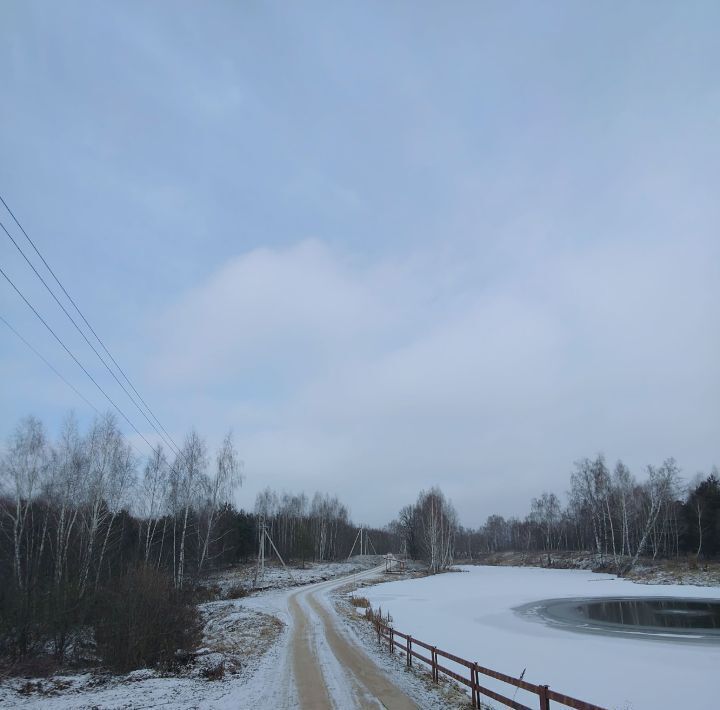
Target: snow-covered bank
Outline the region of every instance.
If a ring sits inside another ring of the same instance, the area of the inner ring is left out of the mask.
[[[655,584],[688,584],[702,586],[720,586],[720,562],[712,560],[699,561],[692,556],[676,558],[654,558],[641,557],[636,565],[630,570],[631,557],[626,556],[615,559],[609,556],[601,557],[594,553],[573,551],[531,552],[506,551],[479,554],[472,560],[458,562],[458,564],[489,566],[536,567],[556,569],[578,569],[613,574],[617,573],[619,569],[624,570],[621,576],[625,579],[640,583]]]
[[[717,672],[720,662],[720,645],[691,645],[675,642],[586,635],[549,626],[516,613],[513,608],[541,599],[570,597],[631,596],[680,596],[700,598],[720,598],[720,588],[679,585],[639,585],[613,576],[574,570],[468,566],[462,572],[378,585],[362,590],[373,606],[390,612],[396,628],[417,638],[496,670],[517,676],[526,668],[525,678],[531,682],[548,684],[558,691],[611,708],[641,710],[652,708],[712,708],[718,706]],[[519,691],[516,699],[533,707],[537,703]],[[500,692],[509,692],[506,685]]]

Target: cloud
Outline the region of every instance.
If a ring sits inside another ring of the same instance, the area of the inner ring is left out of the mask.
[[[611,459],[621,456],[636,467],[674,454],[689,466],[711,465],[711,432],[696,422],[718,422],[713,402],[720,390],[718,379],[707,380],[720,340],[716,329],[708,328],[713,306],[708,293],[718,294],[707,252],[660,244],[643,247],[618,243],[547,254],[529,269],[525,265],[468,287],[468,264],[444,265],[427,253],[403,261],[362,261],[347,253],[338,255],[317,239],[281,249],[258,249],[232,259],[158,318],[154,326],[160,340],[153,370],[167,385],[195,392],[205,424],[232,421],[248,467],[248,495],[266,485],[296,489],[329,488],[353,504],[368,489],[378,492],[376,507],[365,502],[357,514],[376,523],[386,520],[421,488],[439,482],[456,501],[466,523],[476,526],[490,512],[521,513],[530,497],[549,487],[562,493],[574,458],[604,450]]]
[[[624,14],[576,6],[522,14],[479,10],[472,16],[383,9],[383,18],[359,8],[288,14],[231,7],[214,13],[169,15],[151,4],[139,11],[51,12],[26,4],[6,22],[7,101],[0,118],[7,137],[3,168],[11,203],[94,325],[178,441],[192,424],[215,441],[232,425],[248,469],[241,503],[252,505],[253,487],[327,488],[343,496],[358,517],[382,523],[424,486],[440,482],[473,526],[489,513],[524,514],[528,499],[546,487],[562,494],[573,459],[603,449],[610,460],[621,455],[634,469],[673,453],[690,474],[717,461],[720,249],[717,190],[718,45],[709,16],[666,8],[649,19],[643,6]],[[29,408],[51,423],[75,402],[28,361],[22,345],[5,345],[5,431]],[[7,316],[89,396],[97,395],[11,296]],[[94,373],[139,422],[123,392],[99,369]],[[75,335],[60,317],[52,321],[73,344]],[[23,264],[8,263],[22,283]]]
[[[317,241],[305,241],[286,249],[257,249],[228,262],[204,284],[190,290],[169,310],[159,315],[156,322],[162,350],[155,374],[171,381],[203,383],[225,380],[227,375],[248,368],[273,367],[282,372],[318,368],[340,351],[351,346],[366,349],[372,340],[390,329],[398,301],[383,302],[391,288],[382,269],[354,269],[349,262],[333,257],[329,250]]]

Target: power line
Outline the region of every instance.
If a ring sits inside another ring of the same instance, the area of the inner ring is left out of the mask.
[[[0,319],[7,327],[13,333],[40,359],[70,388],[89,406],[99,415],[103,415],[98,408],[91,402],[70,382],[26,339],[0,314]]]
[[[57,341],[61,346],[75,362],[103,395],[147,445],[155,453],[155,448],[128,417],[123,411],[105,391],[60,338],[42,316],[28,300],[0,266],[0,273],[8,282],[30,309]]]
[[[11,216],[14,221],[54,279],[83,321],[122,376],[145,407],[151,416],[162,430],[172,444],[171,449],[179,451],[180,449],[149,406],[139,393],[127,375],[114,358],[102,340],[93,328],[75,301],[70,295],[15,215],[0,193],[0,201]]]
[[[7,229],[4,224],[0,220],[0,226],[49,293],[105,367],[148,423],[177,456],[179,449],[168,441],[158,428],[148,417],[135,400],[132,395],[123,384],[98,351],[72,316],[61,302],[20,246]]]
[[[98,416],[103,416],[103,413],[91,402],[68,380],[26,339],[0,314],[0,320],[41,360],[45,363],[51,371],[71,389],[90,407],[95,411]],[[139,456],[142,456],[141,452],[133,442],[129,441],[130,446],[134,449]]]

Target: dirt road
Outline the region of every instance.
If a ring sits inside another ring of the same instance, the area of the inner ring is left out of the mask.
[[[330,591],[347,583],[347,578],[319,583],[291,593],[288,598],[288,608],[291,620],[288,660],[292,667],[282,670],[293,673],[294,687],[287,687],[286,692],[295,696],[293,700],[304,710],[322,710],[336,708],[389,708],[401,710],[415,709],[419,707],[409,699],[372,660],[361,646],[342,630],[341,623],[329,597]],[[356,576],[374,576],[378,570],[372,570]]]

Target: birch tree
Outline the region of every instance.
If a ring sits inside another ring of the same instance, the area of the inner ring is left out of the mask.
[[[233,445],[232,433],[228,431],[216,456],[216,467],[214,475],[206,483],[207,495],[205,533],[198,565],[198,574],[200,573],[206,560],[216,518],[221,507],[226,503],[230,502],[235,489],[242,483],[241,462]]]
[[[417,504],[422,532],[423,545],[426,559],[432,572],[437,572],[451,565],[453,560],[454,538],[458,526],[457,515],[453,506],[445,497],[439,488],[435,487],[427,492],[421,492]]]
[[[12,537],[15,582],[20,590],[26,588],[29,581],[30,567],[29,562],[30,552],[36,545],[36,540],[23,540],[32,532],[28,523],[35,497],[47,472],[49,459],[47,443],[43,427],[40,421],[34,417],[29,417],[20,422],[8,445],[8,450],[0,465],[0,473],[3,493],[12,503],[3,510],[10,522]]]
[[[179,589],[183,587],[185,578],[186,556],[189,517],[192,506],[198,499],[201,492],[206,485],[207,452],[206,445],[196,431],[192,430],[186,439],[173,467],[177,474],[175,481],[175,517],[180,516],[178,523],[180,531],[177,565],[175,569],[175,586]]]
[[[659,467],[648,466],[648,481],[645,487],[648,501],[644,529],[633,558],[630,567],[634,567],[645,549],[649,538],[654,532],[659,515],[663,508],[671,503],[677,495],[677,491],[679,483],[679,470],[674,459],[669,458]]]
[[[142,524],[140,529],[144,550],[144,561],[149,564],[152,544],[155,539],[158,524],[168,511],[168,489],[169,467],[163,447],[158,445],[146,462],[140,493],[141,493],[139,510],[144,519],[144,536]],[[163,528],[158,564],[161,558],[165,534]],[[165,518],[163,525],[167,524]]]

